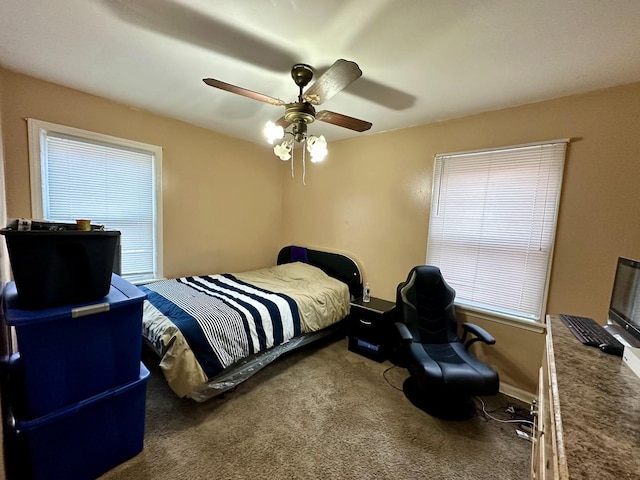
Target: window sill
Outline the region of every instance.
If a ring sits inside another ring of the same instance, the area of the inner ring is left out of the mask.
[[[166,278],[154,278],[154,279],[134,280],[136,281],[129,280],[131,284],[138,286],[147,284],[163,280],[166,280]]]
[[[467,316],[475,317],[484,320],[510,326],[521,329],[538,333],[544,333],[546,330],[546,324],[543,322],[527,321],[511,317],[494,315],[487,313],[456,305],[456,311]]]

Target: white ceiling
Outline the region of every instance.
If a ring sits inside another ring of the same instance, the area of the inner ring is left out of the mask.
[[[310,133],[326,135],[329,140],[369,134],[623,84],[640,81],[640,0],[54,0],[0,0],[0,66],[19,72],[258,143],[264,122],[282,117],[284,109],[206,86],[201,79],[211,77],[287,101],[295,101],[298,91],[289,73],[293,63],[309,63],[320,73],[340,57],[358,62],[364,76],[319,107],[372,122],[372,130],[363,134],[317,121],[309,127]]]

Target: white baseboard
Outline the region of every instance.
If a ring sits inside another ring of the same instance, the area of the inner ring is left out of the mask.
[[[532,401],[537,395],[520,388],[507,384],[501,382],[499,390],[503,394],[519,400],[526,403],[530,405]]]

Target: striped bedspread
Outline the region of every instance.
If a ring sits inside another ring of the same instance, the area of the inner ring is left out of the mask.
[[[201,392],[231,369],[254,359],[264,365],[262,357],[275,350],[270,347],[287,344],[291,339],[322,330],[346,318],[350,307],[348,286],[324,273],[321,269],[301,262],[296,262],[249,271],[214,275],[186,277],[155,282],[141,287],[149,297],[144,301],[142,333],[146,341],[160,357],[160,367],[171,389],[180,397],[202,398]]]
[[[211,378],[233,363],[248,356],[286,342],[301,332],[300,315],[295,300],[282,293],[275,293],[242,281],[230,274],[187,277],[153,283],[140,288],[147,294],[148,302],[163,315],[171,320],[181,332],[207,377]]]

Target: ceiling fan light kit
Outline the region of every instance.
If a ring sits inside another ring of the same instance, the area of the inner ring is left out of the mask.
[[[275,124],[273,121],[270,120],[266,122],[263,133],[269,144],[273,144],[277,140],[284,138],[284,128],[280,125]]]
[[[305,174],[305,150],[309,152],[313,163],[322,161],[328,153],[327,142],[323,135],[317,136],[307,134],[307,126],[317,120],[360,132],[371,129],[372,123],[334,112],[324,110],[316,113],[314,105],[320,105],[358,79],[363,73],[355,62],[339,59],[303,93],[304,88],[309,84],[313,77],[313,68],[306,64],[295,64],[291,70],[291,75],[299,90],[297,102],[286,103],[279,99],[211,78],[202,79],[207,85],[249,98],[273,105],[285,107],[285,115],[275,122],[269,120],[264,127],[264,134],[268,142],[272,144],[288,135],[292,136],[274,147],[274,154],[284,161],[291,160],[291,168],[293,177],[293,150],[296,143],[304,143],[303,154],[303,183]]]

